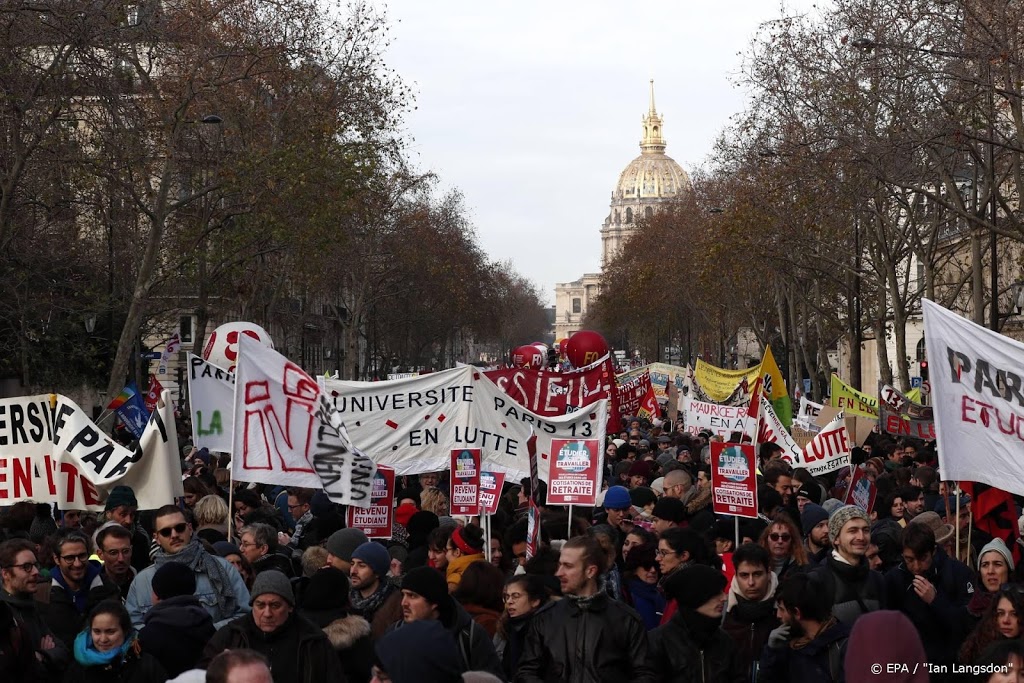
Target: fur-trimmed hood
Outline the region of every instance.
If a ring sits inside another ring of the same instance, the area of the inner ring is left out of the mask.
[[[371,627],[368,621],[362,617],[354,614],[333,621],[322,629],[336,650],[350,649],[359,639],[371,636]]]

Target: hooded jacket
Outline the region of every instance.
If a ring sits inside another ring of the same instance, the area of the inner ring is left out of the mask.
[[[936,596],[929,605],[919,596],[913,586],[914,575],[902,563],[885,574],[888,608],[905,613],[917,630],[924,643],[929,662],[939,664],[951,664],[970,627],[966,609],[974,594],[973,573],[966,565],[949,557],[941,548],[936,547],[931,566],[924,576],[936,588]]]
[[[551,608],[537,614],[529,627],[515,682],[520,683],[602,683],[606,681],[629,681],[633,683],[656,683],[659,678],[648,662],[648,637],[643,623],[636,611],[601,592],[585,602],[566,597]]]
[[[300,609],[300,613],[312,623],[321,628],[336,652],[347,683],[368,683],[371,677],[374,654],[373,636],[370,623],[363,617],[349,612],[343,607],[323,610]]]
[[[746,680],[744,667],[736,655],[736,644],[718,625],[717,620],[710,620],[687,608],[680,608],[667,624],[659,627],[650,633],[650,654],[648,660],[650,669],[660,676],[655,679],[664,683],[742,683]],[[695,621],[702,621],[713,631],[708,631],[698,638],[688,620],[688,615],[696,615]]]
[[[199,660],[206,644],[216,632],[211,616],[193,594],[168,598],[157,603],[144,617],[145,626],[139,633],[139,642],[144,652],[152,655],[159,661],[171,678],[194,667]]]
[[[758,678],[758,683],[845,683],[845,659],[850,628],[833,616],[814,639],[798,638],[790,641],[782,647],[765,647],[761,656]],[[875,658],[869,661],[886,661]],[[898,659],[890,661],[903,661]]]
[[[75,593],[71,591],[58,568],[53,571],[49,592],[49,602],[39,608],[54,637],[59,639],[70,649],[73,645],[74,639],[84,626],[86,615],[100,602],[106,599],[120,599],[120,589],[106,578],[101,568],[90,562],[82,582],[83,588]]]
[[[338,658],[325,633],[301,616],[293,612],[282,626],[272,633],[265,633],[258,628],[251,614],[247,614],[230,622],[219,630],[207,645],[199,662],[199,668],[207,668],[214,657],[225,649],[247,648],[255,650],[268,659],[275,683],[320,683],[343,680]]]
[[[774,596],[778,587],[778,577],[769,569],[768,573],[770,584],[767,593],[760,601],[752,601],[742,597],[735,577],[731,583],[722,628],[736,644],[737,650],[736,656],[748,673],[746,680],[755,682],[760,657],[772,630],[781,624],[776,615]]]
[[[252,565],[254,575],[269,570],[275,570],[279,571],[289,578],[294,577],[294,571],[292,563],[289,558],[277,552],[270,552],[258,558]]]

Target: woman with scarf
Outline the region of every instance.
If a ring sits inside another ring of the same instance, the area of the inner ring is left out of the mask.
[[[666,601],[664,596],[658,588],[659,575],[655,543],[649,543],[631,549],[625,560],[625,571],[623,575],[623,600],[640,614],[646,628],[649,631],[657,627],[665,610]]]
[[[478,527],[471,524],[464,527],[457,527],[453,530],[446,547],[446,554],[447,564],[445,569],[449,592],[454,592],[459,585],[463,573],[470,564],[477,561],[486,561],[483,551],[484,545],[483,531]]]
[[[978,565],[979,586],[967,606],[967,610],[971,618],[971,623],[976,624],[983,616],[1001,587],[1009,583],[1014,569],[1014,562],[1011,552],[1002,539],[995,538],[984,546],[979,554]]]
[[[799,570],[808,564],[806,550],[801,542],[802,534],[788,514],[780,513],[774,517],[772,522],[762,533],[758,543],[770,553],[772,560],[771,570],[781,582],[790,571]]]
[[[503,595],[505,610],[498,627],[498,633],[495,637],[495,646],[509,680],[514,679],[519,665],[519,660],[522,653],[528,628],[536,615],[549,608],[554,603],[549,600],[548,592],[543,581],[539,576],[531,574],[516,575],[506,582]]]
[[[168,674],[154,657],[142,652],[128,613],[118,600],[108,600],[100,603],[88,616],[85,629],[76,637],[73,648],[75,661],[67,668],[63,679],[65,683],[165,683]]]

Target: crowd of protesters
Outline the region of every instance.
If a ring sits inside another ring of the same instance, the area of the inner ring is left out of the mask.
[[[319,491],[243,484],[230,491],[226,457],[186,446],[183,498],[141,513],[132,489],[114,487],[100,513],[22,502],[0,510],[0,681],[162,683],[166,681],[455,683],[459,681],[688,683],[692,682],[1022,681],[1024,596],[1015,549],[971,526],[970,498],[954,499],[936,469],[933,445],[876,439],[854,450],[853,465],[874,481],[878,496],[871,512],[845,503],[850,469],[819,477],[789,465],[776,444],[762,444],[758,453],[759,518],[738,520],[713,511],[709,433],[694,435],[631,419],[606,441],[604,480],[597,508],[568,510],[546,505],[543,481],[532,491],[529,479],[507,485],[489,525],[448,515],[447,472],[400,477],[391,539],[373,540],[345,525],[344,510]],[[530,543],[530,499],[539,506],[539,533]]]

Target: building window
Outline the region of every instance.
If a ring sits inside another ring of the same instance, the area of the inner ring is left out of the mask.
[[[918,363],[926,359],[926,346],[925,339],[923,336],[919,341],[916,346],[916,359]]]
[[[649,206],[645,208],[645,216],[648,220],[649,219],[653,217],[653,208]]]
[[[193,343],[194,339],[193,324],[193,316],[180,316],[179,327],[180,339],[182,343]]]
[[[128,5],[126,8],[126,22],[128,26],[135,26],[139,25],[139,19],[140,17],[138,5]]]
[[[573,298],[572,302],[573,314],[577,314],[581,313],[582,301],[580,298]]]
[[[626,211],[626,222],[628,223],[632,223],[633,221],[633,213],[632,208],[627,208]]]

